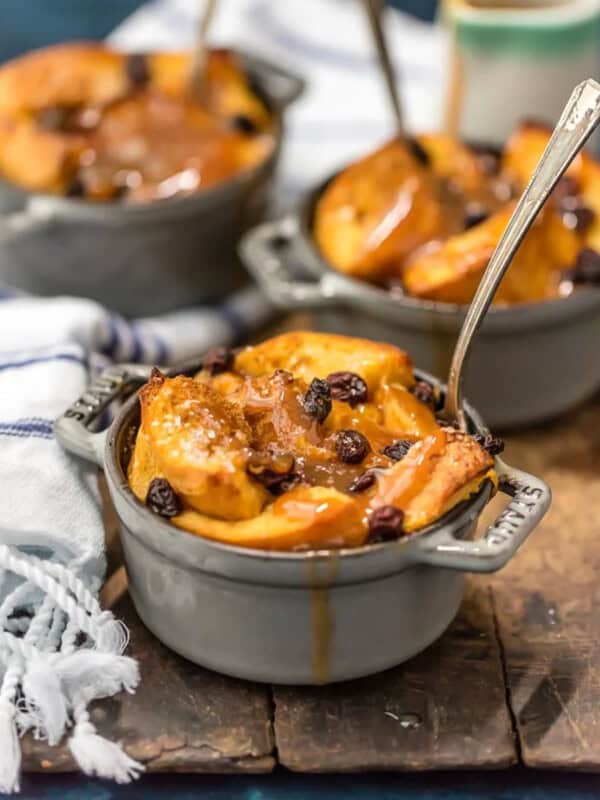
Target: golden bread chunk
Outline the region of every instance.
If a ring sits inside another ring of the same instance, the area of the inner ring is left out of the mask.
[[[429,157],[430,167],[437,176],[447,181],[452,182],[453,186],[470,196],[477,195],[487,189],[487,177],[475,152],[453,136],[435,133],[418,135],[417,140]]]
[[[571,205],[579,205],[593,212],[592,221],[579,232],[580,244],[590,247],[600,252],[600,165],[588,151],[582,150],[573,161],[566,173],[566,177],[571,180],[573,192]],[[528,125],[519,129],[508,142],[504,157],[504,162],[507,172],[515,177],[522,189],[528,182],[551,136],[551,130],[542,126]],[[552,198],[556,204],[556,192],[560,192],[560,183]],[[565,208],[569,208],[568,198]],[[564,196],[561,201],[565,203]],[[571,266],[572,262],[565,266]]]
[[[583,230],[582,235],[585,246],[600,252],[600,165],[587,153],[582,154],[582,166],[578,185],[582,204],[594,213],[591,223]]]
[[[509,139],[504,149],[502,159],[502,167],[504,172],[515,184],[519,192],[523,191],[530,179],[538,164],[551,136],[552,130],[544,125],[532,123],[526,123],[518,128]],[[580,153],[568,168],[566,175],[577,181],[580,177],[583,161]]]
[[[481,485],[483,479],[487,477],[494,481],[491,457],[469,436],[450,428],[443,428],[416,443],[402,460],[398,462],[380,477],[369,504],[369,509],[375,509],[382,505],[397,505],[404,510],[404,531],[411,532],[423,527],[444,514],[460,501],[467,498]]]
[[[20,57],[0,67],[0,170],[8,179],[29,190],[73,195],[93,200],[118,200],[141,202],[204,189],[262,161],[272,149],[275,120],[261,99],[254,93],[237,57],[226,50],[212,50],[207,57],[205,88],[201,99],[189,92],[190,53],[124,54],[97,43],[76,42],[42,49]]]
[[[292,550],[353,547],[363,544],[365,539],[365,528],[362,509],[353,498],[334,489],[317,486],[301,486],[278,498],[259,515],[252,519],[229,523],[193,512],[186,511],[173,519],[175,525],[196,534],[232,545],[269,550],[288,551]]]
[[[435,250],[416,257],[406,265],[403,278],[407,294],[429,300],[465,304],[470,302],[493,252],[507,224],[513,209],[513,204],[463,233],[451,237]],[[576,234],[564,226],[558,213],[553,208],[547,208],[538,218],[519,249],[495,296],[495,303],[514,303],[540,300],[558,294],[560,270],[570,267],[576,257],[579,244]]]
[[[324,191],[316,207],[314,223],[315,238],[326,259],[340,271],[359,277],[375,280],[386,274],[418,246],[444,233],[444,219],[435,183],[428,171],[419,162],[404,140],[395,139],[338,174]]]
[[[72,107],[85,103],[100,105],[107,104],[127,93],[129,80],[123,67],[124,55],[93,42],[75,42],[47,47],[17,58],[4,64],[0,70],[0,115],[14,118],[35,113],[56,106]]]
[[[146,440],[146,452],[150,451],[160,472],[191,507],[201,512],[225,519],[243,519],[255,516],[260,512],[268,497],[266,491],[248,476],[245,469],[250,443],[251,432],[239,410],[208,385],[183,376],[167,379],[157,372],[141,392],[141,423],[139,436]],[[139,467],[134,458],[131,463],[131,471]]]
[[[138,499],[145,503],[153,480],[162,479],[179,498],[181,511],[172,504],[167,512],[174,525],[206,538],[238,546],[284,551],[310,548],[353,547],[389,538],[390,513],[395,525],[392,538],[411,533],[433,522],[478,490],[486,477],[494,481],[493,458],[470,436],[439,426],[432,409],[411,392],[414,382],[408,356],[393,346],[333,335],[300,332],[285,334],[239,352],[230,370],[208,364],[195,378],[166,378],[157,370],[141,393],[141,422],[128,470],[129,485]],[[153,499],[151,509],[161,514]]]
[[[245,348],[238,353],[235,360],[235,369],[243,374],[254,375],[269,374],[279,369],[287,370],[308,383],[315,377],[324,378],[333,372],[348,371],[358,373],[366,382],[371,393],[382,383],[399,383],[410,387],[414,382],[412,362],[407,354],[395,346],[347,336],[306,331],[294,331],[279,335],[260,344]]]

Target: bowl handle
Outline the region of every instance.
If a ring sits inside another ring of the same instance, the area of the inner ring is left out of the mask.
[[[418,542],[415,559],[418,563],[473,572],[493,572],[503,567],[542,519],[551,504],[551,491],[547,484],[535,476],[511,467],[496,459],[499,471],[499,490],[511,497],[510,502],[490,526],[482,538],[473,541],[458,539],[447,530],[425,536]]]
[[[341,274],[330,271],[323,273],[317,268],[309,266],[315,262],[315,254],[311,252],[302,237],[297,219],[292,215],[277,221],[264,223],[253,228],[242,237],[238,248],[240,256],[247,269],[269,299],[276,305],[285,309],[322,307],[335,305],[341,302],[351,306],[356,302],[360,303],[371,288],[364,284],[358,289]]]
[[[74,402],[54,424],[54,432],[57,440],[66,450],[98,465],[103,468],[104,445],[107,431],[95,432],[89,429],[92,424],[111,403],[127,394],[149,379],[152,367],[148,366],[123,364],[108,367],[97,376],[79,399]]]

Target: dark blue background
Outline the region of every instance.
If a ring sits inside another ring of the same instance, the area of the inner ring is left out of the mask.
[[[525,800],[597,800],[600,796],[600,776],[538,772],[517,769],[509,771],[479,774],[463,773],[432,773],[425,775],[304,776],[281,772],[266,776],[241,777],[229,776],[147,776],[136,783],[121,787],[103,782],[87,780],[76,776],[38,776],[25,781],[20,799],[61,800],[156,800],[169,796],[170,800],[284,800],[418,800]]]
[[[103,38],[122,20],[143,3],[143,0],[0,0],[0,60],[4,60],[32,48],[69,39],[94,39]],[[391,0],[391,4],[427,19],[433,18],[437,0]],[[283,0],[272,0],[279,3]]]

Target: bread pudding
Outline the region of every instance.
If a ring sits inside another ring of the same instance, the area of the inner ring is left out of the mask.
[[[438,520],[452,508],[478,491],[486,479],[495,484],[494,455],[499,449],[497,440],[469,435],[440,423],[435,414],[439,399],[432,385],[415,379],[409,355],[394,346],[351,337],[294,331],[233,353],[221,347],[208,353],[201,371],[193,377],[167,377],[156,369],[140,393],[141,419],[128,468],[128,482],[136,498],[180,528],[203,537],[232,545],[278,551],[359,546],[406,537]]]
[[[535,122],[526,122],[512,135],[503,150],[471,146],[445,135],[429,134],[411,138],[397,138],[340,172],[323,191],[314,210],[313,228],[316,242],[328,264],[345,274],[389,288],[391,292],[437,302],[469,304],[495,247],[505,229],[516,202],[528,182],[550,138],[551,130]],[[522,303],[569,295],[577,283],[600,283],[600,166],[590,154],[584,151],[577,156],[525,238],[496,294],[494,303]]]
[[[201,93],[190,87],[191,55],[187,53],[124,54],[95,43],[70,43],[31,52],[0,67],[0,174],[26,190],[100,201],[144,202],[201,191],[228,179],[264,160],[273,148],[275,119],[253,88],[234,53],[215,49],[208,54]]]

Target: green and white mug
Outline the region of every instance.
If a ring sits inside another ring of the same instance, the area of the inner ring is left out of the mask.
[[[449,66],[445,126],[449,132],[459,134],[466,139],[501,144],[522,118],[533,118],[555,123],[573,87],[586,78],[599,76],[600,0],[514,0],[510,2],[499,0],[444,0],[443,13],[451,32],[451,53]]]

